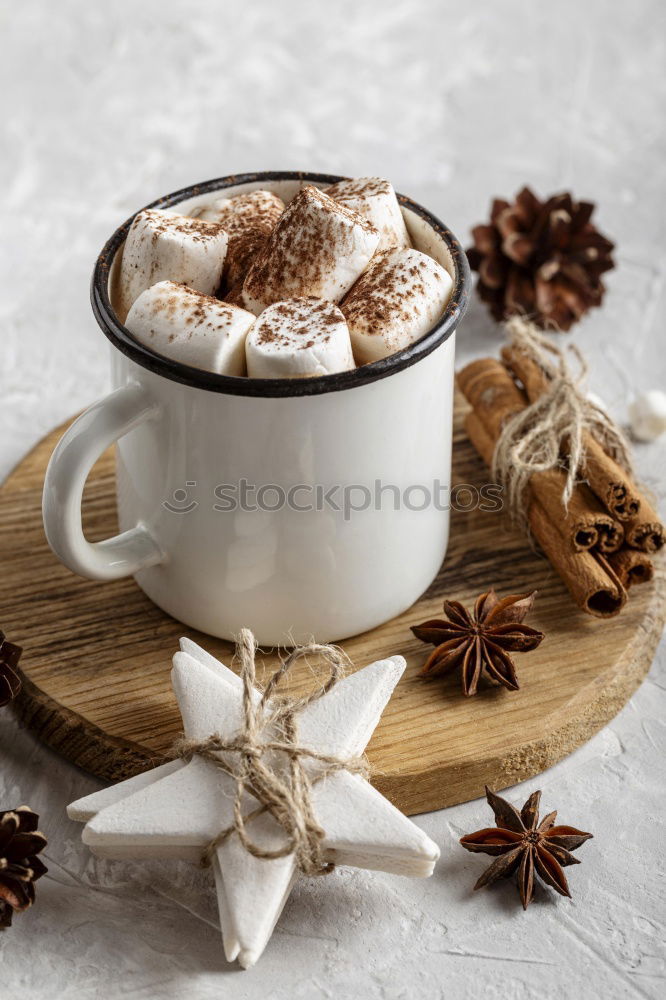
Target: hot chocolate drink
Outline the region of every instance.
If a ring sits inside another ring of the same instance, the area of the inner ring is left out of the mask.
[[[200,204],[188,215],[154,209],[138,213],[130,229],[122,257],[116,302],[118,315],[136,339],[156,352],[188,365],[227,375],[255,378],[308,378],[340,372],[390,356],[408,347],[435,326],[451,296],[452,278],[446,269],[430,255],[414,248],[393,185],[380,177],[338,181],[325,190],[305,183],[287,205],[271,191],[257,190]]]

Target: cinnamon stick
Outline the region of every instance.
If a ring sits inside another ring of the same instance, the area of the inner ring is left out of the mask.
[[[561,501],[566,479],[566,473],[559,468],[533,474],[530,480],[530,488],[552,520],[563,521],[564,532],[575,552],[597,546],[602,553],[616,551],[623,542],[623,531],[618,522],[605,512],[597,499],[585,484],[577,484],[567,509]],[[486,429],[494,446],[507,419],[526,408],[528,402],[523,392],[518,388],[502,363],[493,359],[481,359],[466,366],[458,375],[458,384]],[[491,457],[486,464],[491,465]]]
[[[661,522],[657,513],[644,496],[641,500],[640,514],[626,523],[625,528],[626,541],[629,546],[647,553],[655,553],[662,548],[666,540],[666,530]]]
[[[627,593],[616,573],[603,555],[586,551],[574,553],[562,544],[556,527],[540,505],[533,503],[529,513],[532,530],[549,561],[569,590],[577,605],[588,613],[597,617],[607,618],[618,614],[626,602]]]
[[[609,556],[608,560],[626,590],[632,586],[652,580],[654,574],[654,570],[652,562],[647,554],[635,549],[624,547]]]
[[[582,483],[578,486],[589,494],[590,508],[598,510],[595,519],[599,534],[597,548],[601,553],[608,554],[618,551],[624,542],[625,531],[622,524],[604,511],[602,506],[598,499],[586,485]]]
[[[585,456],[583,465],[585,477],[591,488],[613,516],[625,522],[636,516],[644,502],[635,485],[621,467],[608,455],[594,438],[589,433],[584,435]]]
[[[527,404],[526,397],[515,384],[502,363],[494,358],[485,358],[471,362],[457,374],[457,382],[464,395],[487,429],[492,439],[496,440],[508,419],[523,410]]]
[[[528,519],[531,531],[553,567],[569,590],[576,604],[588,613],[598,617],[610,617],[618,614],[626,600],[626,593],[614,569],[607,564],[603,556],[597,557],[589,551],[573,551],[568,544],[569,538],[568,529],[564,529],[562,517],[551,519],[538,499],[532,498],[528,508]],[[476,450],[487,465],[491,464],[495,442],[475,411],[470,411],[465,420],[465,426],[469,437]]]
[[[531,478],[537,481],[532,488],[535,495],[540,501],[547,515],[554,520],[562,520],[566,530],[567,537],[571,539],[575,551],[596,548],[603,553],[610,553],[619,550],[625,534],[622,526],[605,511],[597,498],[585,484],[577,484],[567,508],[563,506],[561,498],[566,478],[565,474],[562,470],[556,469],[537,473]]]
[[[589,433],[584,433],[583,440],[585,453],[584,466],[585,477],[590,487],[611,514],[621,521],[630,520],[638,514],[642,500],[634,484],[626,473],[603,449]],[[508,346],[502,347],[501,356],[507,367],[521,381],[530,402],[535,402],[547,390],[549,383],[548,377],[541,367],[523,352]]]
[[[490,468],[494,449],[494,441],[473,409],[467,413],[464,423],[466,432],[475,449],[486,465]]]

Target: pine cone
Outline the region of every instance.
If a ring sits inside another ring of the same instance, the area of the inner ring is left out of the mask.
[[[21,689],[21,681],[15,670],[23,649],[5,640],[4,634],[0,629],[0,708],[15,698]]]
[[[47,842],[43,834],[37,831],[38,816],[26,806],[21,806],[14,810],[0,812],[0,929],[11,926],[13,911],[24,911],[34,902],[35,894],[34,882],[47,872],[47,868],[36,855],[42,851]]]
[[[472,231],[474,245],[466,251],[471,268],[479,272],[477,291],[497,321],[501,321],[517,314],[526,315],[543,328],[567,330],[592,307],[600,305],[605,291],[600,275],[615,266],[611,254],[614,244],[599,232],[590,221],[595,205],[590,202],[575,202],[569,193],[555,195],[542,202],[526,187],[516,197],[515,204],[497,198],[493,203],[489,224],[476,226]]]

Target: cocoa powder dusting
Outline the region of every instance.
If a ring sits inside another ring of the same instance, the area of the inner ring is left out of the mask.
[[[316,343],[326,344],[330,341],[332,328],[343,323],[344,319],[336,305],[315,297],[300,297],[276,303],[263,312],[256,326],[256,343],[263,346],[270,345],[302,349],[312,348]]]
[[[184,328],[188,329],[188,340],[195,330],[207,329],[211,330],[231,325],[238,312],[238,307],[227,302],[222,302],[217,298],[194,290],[183,284],[169,281],[165,283],[166,287],[154,295],[152,306],[156,313],[164,312],[171,319],[177,312]]]
[[[434,270],[432,261],[423,255],[415,261],[413,257],[415,251],[390,249],[376,254],[368,268],[354,284],[340,305],[341,310],[351,325],[362,327],[365,333],[381,336],[388,325],[398,319],[408,322],[421,314],[423,301],[428,295],[426,276],[429,281]]]
[[[245,291],[251,298],[268,303],[278,301],[286,296],[297,297],[313,293],[325,286],[340,260],[355,253],[358,234],[375,234],[374,227],[359,215],[334,201],[315,187],[306,184],[298,193],[284,212],[264,245],[255,258],[245,282]]]
[[[138,216],[134,223],[142,224],[151,231],[151,240],[154,246],[160,236],[171,233],[176,233],[188,236],[196,242],[208,242],[211,238],[216,239],[222,233],[227,232],[219,222],[209,222],[184,216],[173,215],[165,216],[161,211],[146,209]]]

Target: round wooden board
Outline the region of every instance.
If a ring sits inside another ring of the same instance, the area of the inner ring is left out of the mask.
[[[524,539],[508,529],[505,515],[478,511],[453,514],[450,548],[442,570],[425,595],[408,612],[377,629],[342,643],[357,667],[394,653],[404,654],[409,666],[385,711],[368,749],[377,787],[407,815],[432,810],[480,796],[486,783],[499,789],[540,772],[583,743],[618,712],[647,672],[666,617],[666,573],[659,563],[653,583],[635,588],[621,616],[601,622],[578,611],[548,563],[531,551]],[[180,730],[180,718],[170,685],[171,657],[184,633],[229,663],[230,644],[194,632],[156,608],[131,580],[102,584],[78,578],[60,565],[46,545],[41,522],[41,489],[48,459],[64,427],[54,430],[19,464],[0,489],[1,625],[11,640],[22,645],[23,691],[14,704],[19,717],[46,743],[89,772],[113,782],[160,763]],[[408,626],[439,614],[445,596],[469,603],[492,584],[499,592],[538,589],[539,595],[531,623],[545,631],[546,639],[534,653],[515,657],[521,689],[513,693],[489,685],[469,700],[461,695],[457,675],[426,683],[417,676],[429,648],[414,639]],[[84,504],[86,529],[92,539],[115,533],[113,454],[109,452],[97,464],[88,482]],[[462,431],[463,401],[457,399],[454,450],[454,482],[482,484],[488,475]],[[313,682],[305,666],[294,680],[293,692]],[[277,662],[269,653],[264,659],[266,671]]]

